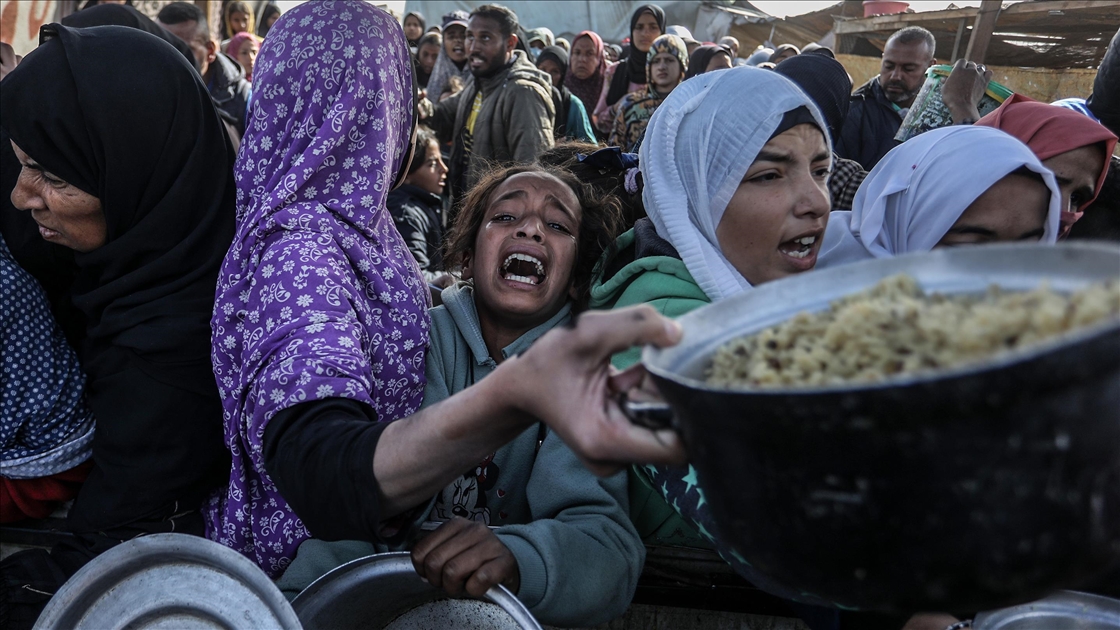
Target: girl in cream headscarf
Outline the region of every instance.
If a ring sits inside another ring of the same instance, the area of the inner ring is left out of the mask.
[[[826,123],[813,102],[791,81],[776,73],[747,67],[704,73],[677,86],[651,117],[639,155],[644,186],[642,198],[648,216],[622,235],[600,260],[593,279],[591,308],[608,309],[647,302],[671,318],[750,289],[753,285],[812,269],[828,218],[829,198],[827,183],[832,153]],[[632,469],[632,479],[646,489],[631,491],[631,516],[645,541],[716,547],[736,570],[756,585],[782,597],[797,598],[800,593],[776,583],[736,558],[736,553],[719,541],[693,470],[646,467]],[[638,352],[630,351],[614,356],[615,367],[624,368],[638,361]]]
[[[868,175],[856,194],[852,211],[832,212],[818,266],[822,268],[856,261],[925,251],[942,246],[1018,240],[1040,240],[1052,244],[1058,238],[1062,196],[1053,174],[1045,168],[1029,147],[1005,132],[982,126],[956,126],[929,131],[891,150]]]

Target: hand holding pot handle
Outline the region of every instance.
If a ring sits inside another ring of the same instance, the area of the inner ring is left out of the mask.
[[[636,425],[653,430],[676,428],[676,417],[670,405],[664,401],[643,364],[638,363],[613,377],[618,381],[636,377],[640,379],[640,385],[631,389],[620,389],[616,399],[616,403],[629,420]],[[629,376],[632,371],[636,376]]]
[[[591,471],[602,476],[613,474],[629,463],[681,464],[686,460],[684,450],[678,434],[673,429],[651,429],[633,424],[618,404],[619,394],[639,388],[645,374],[640,370],[615,371],[610,364],[611,355],[634,346],[648,344],[664,347],[678,344],[682,333],[679,325],[647,305],[613,311],[583,313],[572,327],[554,329],[540,339],[525,353],[500,365],[498,370],[505,372],[516,391],[509,393],[516,407],[544,422],[561,437]]]

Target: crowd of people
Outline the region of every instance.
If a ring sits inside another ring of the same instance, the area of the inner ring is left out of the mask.
[[[742,56],[735,38],[700,43],[651,3],[634,11],[625,50],[586,30],[568,41],[496,4],[450,13],[434,26],[415,11],[398,20],[366,2],[323,1],[255,16],[248,2],[229,2],[217,35],[194,3],[172,2],[152,21],[130,6],[100,3],[43,28],[39,47],[21,60],[4,54],[0,107],[0,350],[0,495],[4,522],[43,517],[69,499],[66,543],[11,555],[0,567],[4,627],[29,627],[65,580],[103,551],[139,535],[170,531],[203,536],[245,554],[292,596],[332,568],[377,551],[409,549],[418,573],[448,593],[480,595],[496,583],[509,587],[544,623],[568,626],[601,624],[624,613],[633,598],[648,542],[713,548],[753,585],[791,601],[813,628],[842,628],[853,620],[792,585],[779,583],[726,549],[676,433],[632,425],[617,406],[618,394],[650,387],[637,360],[641,344],[672,345],[682,334],[672,318],[772,281],[820,268],[958,245],[1120,236],[1115,148],[1120,121],[1120,33],[1112,40],[1090,98],[1051,105],[1016,95],[982,118],[976,108],[991,74],[983,65],[959,60],[943,89],[954,124],[899,143],[893,139],[936,57],[931,33],[907,27],[887,40],[879,75],[857,89],[829,48],[785,45]],[[858,618],[855,628],[904,621]],[[444,523],[417,541],[423,521]]]

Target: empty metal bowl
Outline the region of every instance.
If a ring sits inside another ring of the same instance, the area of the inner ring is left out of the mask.
[[[278,629],[300,630],[300,622],[281,592],[254,563],[234,550],[200,537],[170,533],[144,536],[122,543],[97,557],[72,576],[54,596],[33,627],[37,630],[71,629],[80,630],[150,630],[174,628],[178,630]]]
[[[509,590],[499,586],[490,589],[484,600],[452,599],[442,591],[425,582],[416,572],[407,551],[372,555],[352,561],[334,569],[314,582],[298,595],[292,605],[305,630],[334,630],[340,628],[367,630],[418,628],[452,628],[464,630],[475,628],[509,628],[529,630],[540,630],[540,626],[528,610]]]

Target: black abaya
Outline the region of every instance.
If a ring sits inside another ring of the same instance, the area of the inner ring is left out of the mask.
[[[210,491],[222,485],[230,467],[223,443],[221,405],[210,362],[210,321],[218,270],[234,233],[233,152],[206,88],[182,54],[169,44],[140,30],[115,26],[75,29],[53,24],[43,28],[42,42],[3,82],[0,97],[4,132],[44,169],[100,200],[107,227],[107,242],[89,253],[74,253],[75,277],[68,297],[87,321],[76,349],[88,378],[87,391],[97,424],[93,445],[94,468],[69,513],[68,528],[78,535],[77,543],[55,550],[54,559],[64,576],[116,541],[142,533],[188,529],[202,533],[197,510]],[[44,558],[15,555],[4,562],[4,583],[12,589],[18,576],[42,577]]]

